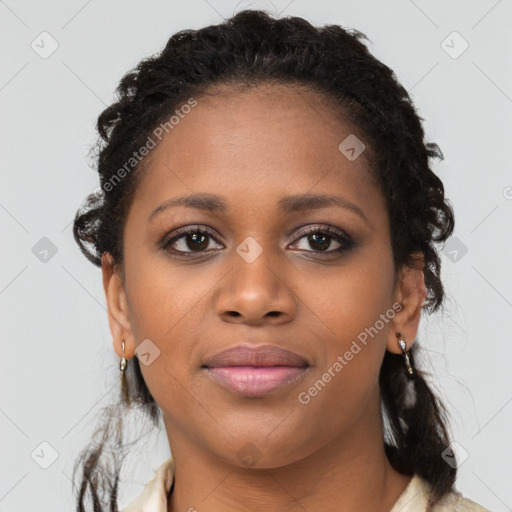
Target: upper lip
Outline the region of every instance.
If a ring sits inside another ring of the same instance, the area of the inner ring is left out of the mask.
[[[239,345],[234,347],[221,351],[206,360],[204,364],[207,368],[217,367],[240,366],[280,366],[303,367],[309,366],[307,362],[302,356],[288,350],[279,347],[275,345],[265,345],[259,346]]]

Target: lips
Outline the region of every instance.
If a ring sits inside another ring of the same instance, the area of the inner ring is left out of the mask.
[[[265,345],[256,347],[245,345],[238,345],[238,346],[222,351],[218,353],[206,360],[204,366],[208,368],[228,367],[237,366],[253,366],[262,367],[275,366],[304,367],[308,366],[308,362],[302,356],[274,345]]]
[[[245,345],[240,345],[220,352],[208,359],[203,367],[211,379],[233,393],[246,397],[260,397],[287,386],[300,381],[307,372],[309,365],[305,358],[295,353],[273,345],[267,345],[256,347]]]

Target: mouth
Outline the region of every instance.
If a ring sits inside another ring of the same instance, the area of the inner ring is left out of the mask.
[[[300,380],[309,367],[307,360],[297,354],[273,345],[268,345],[257,347],[253,347],[249,345],[241,345],[218,353],[208,360],[202,367],[214,381],[234,393],[248,397],[256,397],[261,396]]]

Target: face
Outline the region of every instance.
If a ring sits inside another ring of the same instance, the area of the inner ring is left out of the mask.
[[[406,315],[392,306],[407,299],[396,283],[385,200],[372,178],[364,153],[353,161],[337,147],[351,133],[364,141],[364,136],[340,120],[320,95],[284,86],[267,86],[240,92],[226,89],[223,94],[197,99],[197,105],[172,128],[152,154],[130,208],[124,230],[124,282],[105,279],[107,295],[120,297],[114,339],[117,352],[124,338],[128,357],[137,351],[146,384],[163,413],[170,441],[186,438],[206,452],[240,466],[244,449],[257,450],[260,467],[275,467],[298,460],[336,439],[348,439],[349,433],[374,423],[378,413],[378,374],[386,348],[392,346],[398,321]],[[292,367],[282,364],[264,369],[251,367],[205,368],[208,359],[221,351],[240,345],[252,348],[270,344],[297,354],[303,363]],[[202,200],[169,204],[176,199],[200,195]],[[405,321],[400,327],[414,338]],[[331,202],[316,196],[334,197]]]

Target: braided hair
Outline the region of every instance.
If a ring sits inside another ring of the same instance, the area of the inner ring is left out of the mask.
[[[414,253],[421,252],[424,257],[424,276],[428,295],[423,307],[430,314],[442,306],[444,291],[440,276],[440,259],[434,243],[445,241],[453,233],[454,217],[442,183],[429,166],[431,158],[444,159],[436,143],[425,142],[421,120],[407,92],[398,82],[392,70],[370,54],[364,42],[367,37],[359,31],[329,24],[319,29],[300,17],[275,18],[260,10],[243,10],[224,22],[197,30],[182,30],[171,37],[161,52],[143,60],[122,78],[116,90],[116,101],[102,112],[97,120],[98,140],[95,150],[101,189],[88,196],[76,214],[73,229],[74,237],[84,255],[95,265],[100,266],[102,253],[109,252],[118,266],[123,262],[122,237],[126,215],[144,167],[144,159],[113,186],[109,186],[115,174],[147,140],[148,135],[190,97],[198,98],[217,85],[249,86],[272,82],[305,86],[322,93],[334,102],[340,115],[364,134],[373,173],[385,199],[390,221],[391,241],[395,270],[404,264],[413,265]],[[401,355],[386,351],[379,375],[382,409],[387,421],[385,432],[385,451],[393,467],[402,474],[417,474],[430,483],[432,489],[428,510],[453,488],[457,469],[444,461],[441,454],[449,445],[445,407],[427,384],[425,374],[417,368],[413,382],[416,401],[412,405],[405,395],[408,384]],[[123,441],[123,417],[130,411],[140,411],[153,428],[159,424],[161,412],[146,386],[137,357],[128,361],[121,402],[105,409],[102,415],[102,423],[94,433],[94,441],[82,451],[75,464],[73,475],[81,468],[77,510],[85,512],[88,490],[93,512],[116,511],[120,468],[131,445]],[[419,345],[415,343],[409,353],[412,361]]]

